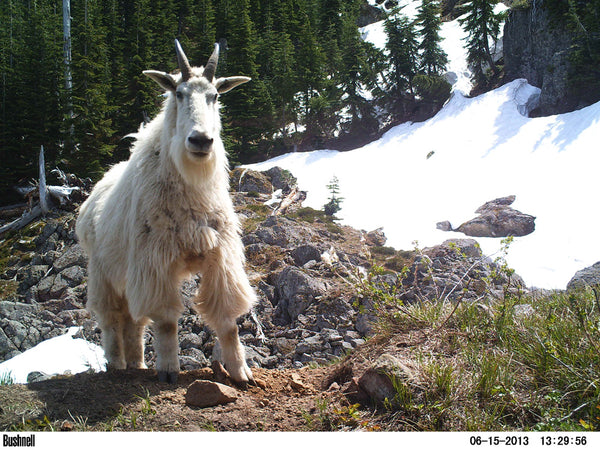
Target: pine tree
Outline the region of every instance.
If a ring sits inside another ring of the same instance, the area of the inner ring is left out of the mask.
[[[63,137],[64,91],[62,13],[55,3],[48,0],[42,0],[35,2],[15,2],[8,7],[9,28],[7,66],[4,73],[3,100],[3,112],[4,116],[0,148],[2,152],[2,167],[8,168],[7,178],[2,180],[5,188],[37,176],[37,156],[41,145],[45,145],[47,165],[54,165],[61,158]]]
[[[114,145],[111,141],[113,132],[111,113],[114,107],[109,105],[111,80],[110,65],[108,57],[107,32],[103,22],[101,0],[84,0],[72,13],[73,19],[73,56],[72,60],[73,82],[74,136],[76,144],[70,155],[65,155],[69,163],[68,170],[81,176],[91,176],[96,179],[102,173],[102,169],[111,156]]]
[[[241,0],[228,12],[226,65],[225,70],[232,75],[243,75],[252,78],[251,82],[237,89],[234,95],[223,95],[222,100],[225,106],[224,115],[224,122],[228,129],[231,146],[228,150],[233,154],[234,158],[250,156],[263,135],[270,136],[273,131],[273,107],[269,93],[264,83],[258,75],[259,71],[258,58],[258,40],[254,29],[254,25],[250,18],[248,0]]]
[[[339,196],[340,191],[338,178],[334,175],[327,187],[331,195],[330,195],[328,203],[324,205],[323,209],[326,215],[334,217],[333,216],[341,210],[341,204],[345,198]]]
[[[364,97],[364,86],[373,84],[376,74],[370,70],[367,60],[367,44],[362,40],[358,29],[356,25],[359,12],[360,3],[356,1],[347,2],[342,18],[341,31],[339,38],[339,44],[341,63],[337,70],[337,80],[341,89],[342,97],[340,108],[348,108],[350,115],[349,127],[351,132],[368,132],[373,131],[373,127],[378,127],[373,122],[373,109],[371,103]]]
[[[487,83],[487,77],[485,73],[485,68],[487,64],[496,76],[499,71],[492,58],[490,47],[490,41],[497,41],[500,29],[500,25],[503,19],[504,15],[495,13],[494,9],[499,0],[472,0],[465,3],[463,6],[466,16],[458,20],[468,34],[466,39],[467,43],[468,61],[474,69],[474,74],[476,81],[483,83]]]
[[[444,71],[448,61],[447,55],[443,50],[440,45],[442,38],[439,33],[441,28],[441,10],[438,0],[422,0],[416,20],[417,27],[420,27],[420,32],[422,39],[419,46],[421,62],[421,69],[428,75],[435,75],[440,74]]]
[[[418,72],[419,65],[418,42],[415,24],[399,11],[396,11],[387,18],[384,23],[385,32],[387,36],[386,49],[388,51],[390,64],[390,73],[388,83],[388,90],[393,98],[403,97],[408,92],[411,97],[414,96],[413,79]]]

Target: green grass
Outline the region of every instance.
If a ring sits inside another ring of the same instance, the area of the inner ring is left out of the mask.
[[[402,414],[401,427],[420,430],[461,430],[465,431],[508,430],[548,430],[579,431],[600,429],[600,308],[591,290],[574,293],[561,292],[510,297],[497,301],[487,298],[477,302],[449,303],[438,299],[407,305],[397,301],[398,286],[385,286],[371,279],[359,286],[359,292],[373,300],[379,321],[376,327],[379,342],[392,342],[395,336],[419,335],[419,342],[400,355],[418,368],[418,384],[395,382],[396,398],[387,405],[390,424]],[[523,304],[530,305],[532,313],[525,313],[518,307]]]

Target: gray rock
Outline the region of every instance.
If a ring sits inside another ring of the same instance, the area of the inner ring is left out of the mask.
[[[532,233],[535,229],[535,217],[521,212],[514,209],[509,206],[515,199],[515,195],[499,198],[486,203],[476,210],[479,216],[462,224],[452,231],[461,232],[469,236],[476,237],[493,237],[524,236]]]
[[[0,301],[0,316],[13,320],[24,321],[26,317],[35,316],[39,311],[39,306],[33,304],[19,303],[21,302]]]
[[[13,356],[13,352],[19,353],[18,349],[11,340],[6,334],[2,328],[0,328],[0,359],[8,359]]]
[[[65,269],[74,266],[87,267],[87,257],[84,251],[79,244],[75,244],[68,248],[58,259],[54,261],[53,266],[57,273],[61,272]]]
[[[289,193],[293,187],[297,185],[297,179],[288,171],[276,166],[264,172],[264,174],[270,177],[272,185],[274,189],[281,189],[284,194]]]
[[[453,231],[453,229],[451,223],[448,221],[441,221],[443,222],[438,222],[436,225],[436,229],[438,229],[442,231]]]
[[[365,371],[358,381],[358,386],[364,395],[379,404],[384,404],[386,401],[393,402],[396,395],[396,390],[393,383],[406,383],[411,381],[414,377],[413,371],[397,358],[389,354],[382,354],[371,367]]]
[[[60,275],[66,280],[69,287],[74,287],[80,284],[84,281],[87,271],[83,268],[79,266],[71,266],[62,271]]]
[[[292,266],[288,266],[281,272],[277,278],[275,287],[278,300],[275,315],[279,318],[288,323],[295,320],[319,297],[325,293],[326,289],[325,284],[321,281],[312,277],[300,269]]]
[[[236,168],[233,177],[234,181],[237,181],[237,190],[240,192],[254,192],[264,194],[271,194],[273,191],[273,187],[268,177],[264,173],[247,169],[243,169],[238,173]]]
[[[569,88],[571,65],[571,58],[573,50],[573,34],[562,20],[556,17],[552,17],[543,0],[531,0],[529,8],[510,10],[504,28],[503,44],[504,48],[505,76],[507,82],[519,78],[526,78],[531,85],[541,88],[539,103],[540,113],[545,115],[563,113],[572,110],[581,102],[585,102],[586,89],[580,89],[581,94],[575,98]]]
[[[20,281],[20,289],[23,291],[36,284],[41,280],[48,271],[49,266],[41,264],[36,264],[38,265],[25,266],[18,270],[17,271],[17,281]]]
[[[387,243],[387,238],[384,233],[382,227],[377,229],[366,233],[365,238],[368,245],[377,246],[383,246]]]
[[[596,287],[600,286],[600,261],[589,267],[583,269],[575,273],[572,279],[568,282],[567,286],[567,290],[578,290],[583,289],[587,287]]]
[[[27,383],[32,383],[39,382],[47,380],[48,380],[53,377],[52,376],[44,372],[38,371],[32,371],[34,372],[30,372],[27,376]]]
[[[202,347],[203,342],[202,338],[198,334],[192,333],[183,333],[180,339],[180,345],[181,349],[185,349],[194,348],[198,349]]]
[[[318,352],[323,349],[324,343],[320,335],[315,335],[310,337],[298,343],[295,350],[296,354],[310,354]]]
[[[469,236],[478,237],[493,237],[524,236],[530,234],[535,230],[535,217],[509,208],[486,212],[477,217],[462,224],[455,230]]]
[[[309,244],[305,244],[307,245],[302,245],[292,250],[291,255],[294,260],[295,264],[299,266],[304,266],[308,262],[312,260],[316,261],[320,261],[321,252],[316,246]]]

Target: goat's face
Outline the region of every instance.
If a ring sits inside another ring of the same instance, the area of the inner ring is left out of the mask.
[[[238,85],[247,82],[251,78],[239,76],[215,79],[214,75],[218,61],[219,47],[217,43],[212,55],[204,68],[191,67],[178,41],[176,41],[176,51],[181,75],[172,75],[167,73],[155,71],[144,71],[144,73],[153,79],[173,96],[174,108],[170,109],[176,114],[176,118],[170,117],[174,122],[175,126],[174,135],[181,145],[176,145],[177,155],[171,155],[179,162],[183,163],[182,159],[191,163],[202,164],[215,158],[215,151],[222,151],[219,134],[221,128],[218,101],[219,94],[229,91]]]
[[[203,77],[193,77],[189,81],[180,83],[175,91],[177,115],[176,124],[176,134],[184,139],[184,145],[187,155],[191,161],[200,161],[211,157],[213,153],[213,143],[219,138],[220,128],[220,119],[218,109],[218,92],[215,86]]]

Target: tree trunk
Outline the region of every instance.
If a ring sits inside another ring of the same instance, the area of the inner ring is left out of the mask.
[[[499,71],[494,62],[491,53],[489,46],[489,38],[486,32],[484,35],[483,40],[486,57],[488,64],[494,73],[494,75],[498,75]]]
[[[44,149],[43,144],[40,149],[39,160],[39,193],[40,205],[42,214],[46,214],[49,210],[48,203],[48,192],[46,184],[45,168]]]
[[[73,117],[72,92],[71,55],[71,25],[70,4],[70,0],[63,0],[63,38],[64,44],[63,48],[64,62],[64,72],[66,96],[66,113],[69,120],[71,121]],[[74,128],[72,121],[69,127],[69,139],[72,143],[73,140]]]

